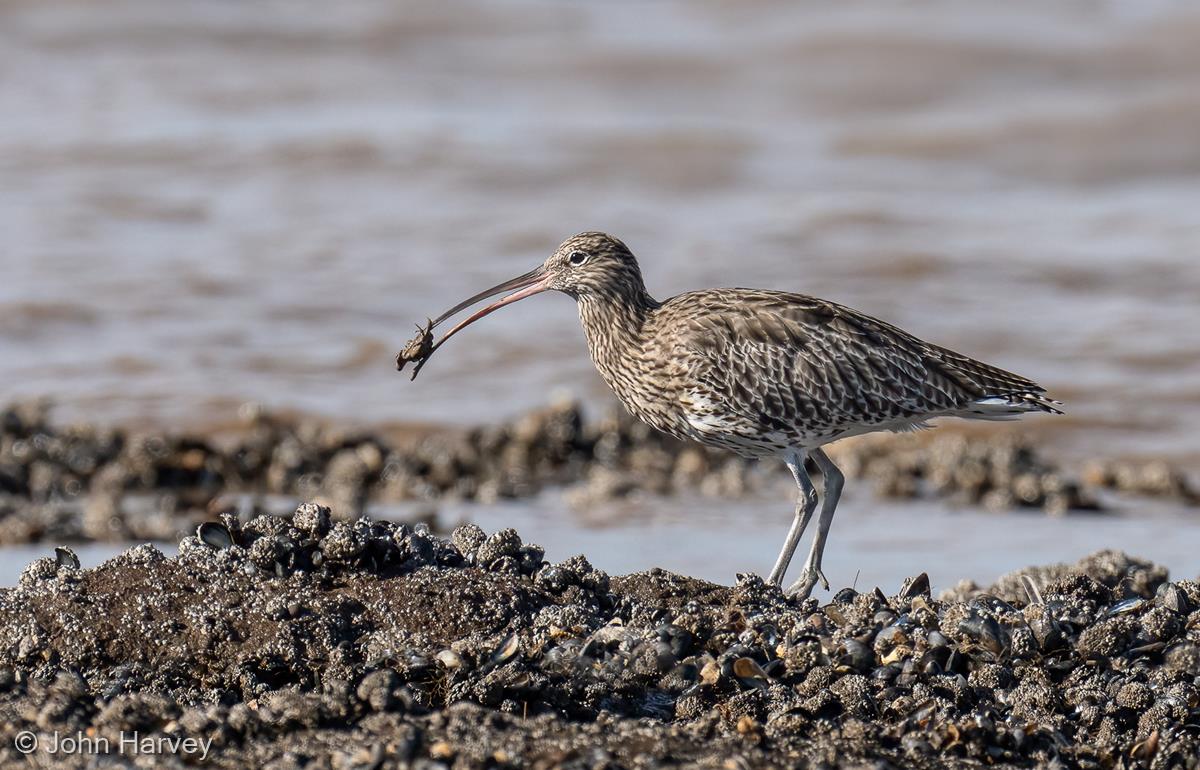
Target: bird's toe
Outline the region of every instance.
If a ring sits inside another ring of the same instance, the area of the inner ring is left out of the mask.
[[[805,570],[800,576],[788,589],[786,593],[789,597],[803,600],[808,598],[818,581],[818,572]]]

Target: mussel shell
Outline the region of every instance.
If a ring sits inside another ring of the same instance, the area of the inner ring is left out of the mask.
[[[969,662],[967,656],[963,655],[959,650],[956,649],[951,651],[943,667],[945,672],[966,675],[969,671]]]
[[[875,648],[890,648],[899,645],[907,644],[911,641],[909,637],[899,625],[889,625],[881,630],[875,637]]]
[[[502,666],[514,659],[520,651],[520,639],[516,634],[512,634],[501,643],[492,654],[490,660],[494,666]]]
[[[961,632],[965,634],[982,647],[992,653],[998,655],[1002,653],[1008,644],[1007,636],[995,619],[977,614],[972,614],[961,621],[959,628]]]
[[[1012,605],[1000,598],[990,594],[984,593],[973,598],[970,603],[985,609],[994,614],[1015,613],[1016,609]]]
[[[889,664],[876,667],[872,673],[872,678],[885,682],[889,682],[893,680],[901,673],[898,665],[894,664]]]
[[[1190,610],[1190,603],[1186,594],[1176,583],[1164,583],[1157,588],[1155,600],[1160,606],[1180,614],[1188,614]]]
[[[65,567],[76,570],[80,569],[80,562],[77,556],[72,549],[64,546],[54,548],[56,564],[60,567]]]
[[[221,522],[204,522],[197,527],[197,536],[200,541],[217,550],[223,550],[232,547],[234,543],[229,529]]]
[[[734,675],[741,679],[765,679],[767,675],[759,664],[754,659],[747,657],[741,657],[734,660],[732,668]]]
[[[866,671],[873,667],[875,662],[875,657],[871,648],[859,641],[852,639],[844,639],[838,647],[838,662],[860,672]]]
[[[436,654],[435,659],[447,669],[454,670],[462,667],[464,663],[460,655],[447,647]]]
[[[899,595],[904,598],[913,598],[919,595],[929,596],[931,592],[930,582],[927,573],[923,572],[916,576],[906,579],[903,584]]]
[[[769,677],[774,678],[778,678],[782,676],[786,673],[787,667],[786,663],[783,659],[776,658],[765,664],[762,668],[763,672]]]
[[[853,588],[846,587],[840,590],[835,594],[831,600],[833,604],[850,604],[858,594]]]
[[[1108,607],[1105,613],[1108,617],[1137,612],[1149,603],[1141,597],[1133,597],[1118,602]]]
[[[946,669],[947,663],[952,654],[952,650],[946,646],[934,647],[925,652],[916,665],[923,673],[935,675],[942,674]]]
[[[948,647],[951,641],[937,629],[929,632],[927,639],[928,644],[933,648],[941,648]]]

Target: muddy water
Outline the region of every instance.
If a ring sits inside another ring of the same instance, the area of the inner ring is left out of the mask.
[[[565,389],[597,404],[608,397],[590,365],[569,299],[545,295],[499,314],[448,344],[414,384],[392,371],[392,356],[419,320],[492,283],[527,270],[572,231],[597,228],[620,234],[642,256],[648,283],[659,296],[710,285],[772,286],[828,296],[884,317],[935,341],[1035,377],[1069,404],[1069,417],[1029,421],[1063,457],[1154,455],[1200,466],[1200,88],[1200,12],[1186,3],[818,3],[442,3],[432,2],[258,3],[19,0],[0,9],[0,397],[53,396],[61,418],[199,426],[228,419],[245,400],[357,421],[473,422],[511,415]],[[759,502],[729,503],[734,520]]]

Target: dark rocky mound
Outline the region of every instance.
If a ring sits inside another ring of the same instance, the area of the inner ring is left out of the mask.
[[[93,766],[95,756],[46,753],[53,733],[106,738],[116,756],[122,734],[210,741],[205,767],[709,767],[847,766],[1195,767],[1200,746],[1200,584],[1168,581],[1164,570],[1113,552],[1099,553],[1070,568],[1056,567],[1007,578],[987,593],[962,586],[945,599],[934,599],[923,575],[908,581],[899,593],[840,591],[827,602],[791,600],[753,576],[727,588],[657,570],[611,579],[580,556],[552,565],[511,529],[488,535],[468,524],[445,540],[407,526],[366,520],[332,523],[327,510],[308,503],[292,517],[211,523],[182,542],[177,559],[143,545],[97,568],[79,571],[69,552],[30,564],[17,587],[0,593],[0,767],[25,763],[13,744],[22,729],[40,736],[39,765]],[[141,757],[148,767],[199,763],[194,753]]]

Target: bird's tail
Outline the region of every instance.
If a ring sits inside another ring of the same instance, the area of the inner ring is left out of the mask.
[[[1029,412],[1043,412],[1053,414],[1062,414],[1061,403],[1045,395],[1045,388],[1027,378],[940,347],[930,345],[929,350],[931,357],[939,363],[942,371],[958,382],[968,393],[977,394],[961,412],[961,416],[976,419],[1002,420],[1015,418]]]
[[[988,396],[977,399],[957,414],[968,419],[993,420],[1013,420],[1026,413],[1039,412],[1054,414],[1064,414],[1059,408],[1063,404],[1038,392],[1016,392],[997,396]]]

